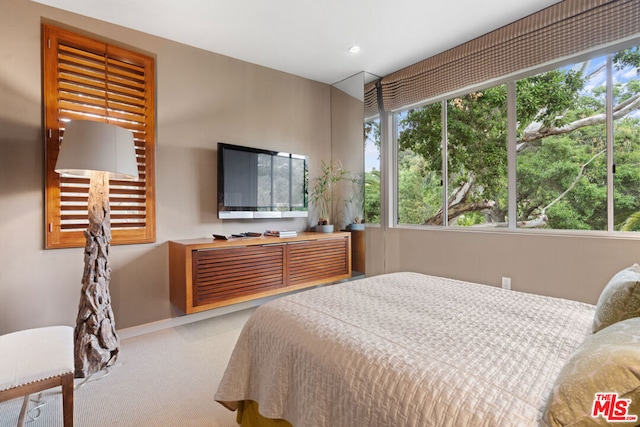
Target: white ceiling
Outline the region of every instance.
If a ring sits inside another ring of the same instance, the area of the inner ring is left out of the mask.
[[[334,84],[361,71],[383,76],[493,30],[558,2],[556,0],[264,0],[32,0],[40,3],[147,33],[328,84]],[[353,45],[361,46],[359,54],[352,54],[347,51]]]

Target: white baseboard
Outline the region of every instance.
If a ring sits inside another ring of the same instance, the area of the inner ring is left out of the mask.
[[[120,339],[125,339],[134,337],[199,321],[251,308],[256,307],[269,301],[283,296],[301,292],[308,289],[301,289],[284,294],[280,294],[239,303],[221,307],[197,313],[170,318],[141,325],[120,329],[117,332]],[[352,280],[355,278],[364,277],[363,275],[341,281],[340,282]],[[314,287],[321,287],[326,285],[318,285]]]
[[[234,312],[256,307],[273,298],[262,298],[217,308],[197,313],[170,318],[128,328],[120,329],[117,332],[120,339],[125,339],[163,330],[214,317],[220,316]]]

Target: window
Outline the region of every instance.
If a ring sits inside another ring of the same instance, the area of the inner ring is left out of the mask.
[[[415,109],[398,114],[398,223],[403,224],[466,226],[505,222],[507,210],[507,142],[506,85],[500,85]],[[446,191],[446,219],[444,207],[443,191]],[[443,161],[443,155],[446,151],[446,165]],[[442,114],[443,105],[446,109],[446,116]],[[444,128],[446,132],[446,140],[442,137]],[[446,167],[443,173],[443,163]]]
[[[365,137],[364,146],[364,164],[365,168],[364,185],[364,222],[370,224],[380,224],[381,191],[380,158],[380,119],[378,117],[365,121],[364,128]]]
[[[73,119],[104,121],[118,125],[133,131],[138,162],[139,179],[131,181],[110,180],[110,196],[112,244],[146,243],[155,241],[154,160],[155,156],[154,81],[154,58],[133,52],[45,24],[43,28],[43,68],[45,119],[46,197],[45,202],[46,248],[79,247],[85,244],[83,232],[87,226],[87,195],[90,181],[57,174],[54,170],[60,144],[64,136],[65,123]]]
[[[518,122],[517,143],[517,193],[518,227],[584,230],[607,230],[607,147],[605,123],[606,119],[606,75],[605,58],[601,57],[535,75],[516,82],[517,93],[516,100]]]
[[[499,85],[480,91],[475,91],[447,101],[447,116],[446,120],[447,136],[448,180],[447,205],[448,225],[457,226],[469,226],[505,223],[508,208],[507,193],[507,132],[506,85]]]
[[[517,81],[518,136],[517,149],[517,193],[518,227],[581,230],[621,230],[632,231],[633,227],[623,226],[634,213],[640,210],[640,200],[637,189],[640,184],[640,108],[640,100],[638,47],[619,51],[613,55],[597,57]],[[607,108],[607,99],[611,99],[611,110]],[[613,194],[608,189],[608,183],[612,183]],[[611,89],[607,89],[607,81],[611,81]],[[607,132],[607,122],[613,125]],[[613,210],[609,213],[610,199]]]
[[[398,216],[397,220],[399,224],[414,224],[443,225],[442,218],[442,200],[443,179],[442,168],[442,106],[440,102],[423,107],[409,110],[397,115],[395,121],[398,134],[398,171],[397,184]]]
[[[424,106],[395,113],[398,167],[397,178],[398,224],[466,226],[508,226],[509,204],[515,204],[515,228],[578,230],[640,231],[640,51],[636,46],[540,73],[515,81],[515,115],[507,117],[508,93],[505,84],[475,91]],[[508,200],[507,128],[510,122],[515,130],[515,200]]]
[[[613,161],[615,169],[613,185],[613,220],[615,229],[623,231],[640,231],[640,49],[637,45],[634,49],[621,51],[610,57],[612,70],[613,146]]]

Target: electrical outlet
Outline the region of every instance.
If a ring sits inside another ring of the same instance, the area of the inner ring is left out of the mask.
[[[511,288],[511,278],[509,277],[502,277],[502,288],[510,290]]]

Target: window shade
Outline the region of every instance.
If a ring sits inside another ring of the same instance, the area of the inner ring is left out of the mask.
[[[468,42],[386,76],[382,80],[383,109],[391,111],[485,82],[554,60],[638,34],[640,18],[640,0],[566,0]]]
[[[89,180],[57,174],[54,169],[66,122],[73,119],[92,120],[111,123],[133,131],[136,148],[139,176],[138,180],[109,180],[112,244],[155,242],[154,151],[154,62],[152,58],[44,24],[43,29],[46,153],[46,248],[85,246],[84,232],[88,224],[87,208]]]

